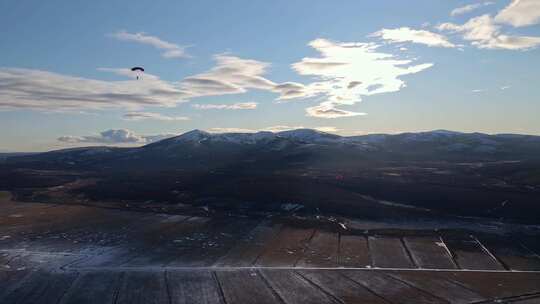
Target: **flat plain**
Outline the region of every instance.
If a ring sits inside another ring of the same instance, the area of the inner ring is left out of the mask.
[[[491,225],[480,223],[441,224],[441,229],[432,229],[426,224],[418,223],[415,229],[398,223],[381,225],[357,220],[321,223],[300,217],[263,217],[259,218],[224,216],[209,217],[120,210],[86,206],[14,202],[10,200],[9,194],[2,193],[0,216],[0,303],[395,303],[540,303],[540,258],[535,249],[535,227],[509,224]]]

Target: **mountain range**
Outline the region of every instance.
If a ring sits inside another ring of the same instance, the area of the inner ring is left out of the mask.
[[[35,154],[9,156],[0,161],[0,189],[8,189],[29,200],[66,200],[83,197],[90,202],[119,201],[135,204],[151,201],[161,206],[186,205],[237,212],[249,210],[275,209],[284,204],[294,204],[304,206],[306,210],[362,216],[402,216],[416,210],[429,210],[438,214],[465,216],[481,216],[531,221],[537,221],[540,198],[540,137],[532,135],[464,133],[442,130],[415,133],[389,134],[375,134],[345,137],[309,129],[300,129],[283,132],[231,133],[216,134],[195,130],[140,147],[123,148],[102,146],[65,149]]]
[[[189,167],[197,164],[191,160],[200,160],[200,166],[217,166],[224,165],[226,161],[237,161],[246,160],[252,157],[259,158],[278,153],[288,157],[301,154],[328,158],[341,158],[341,154],[352,155],[362,159],[385,160],[405,160],[478,161],[527,160],[540,160],[540,136],[509,134],[490,135],[481,133],[464,133],[442,130],[415,133],[387,134],[374,134],[346,137],[310,129],[298,129],[276,133],[268,132],[246,133],[222,133],[214,134],[199,130],[192,131],[140,147],[129,148],[101,147],[72,148],[36,154],[6,154],[0,157],[8,163],[15,162],[51,162],[57,165],[68,167],[76,165],[94,166],[98,167],[103,166],[110,161],[117,165],[124,162],[139,161],[135,166],[144,164],[158,168],[172,165],[171,161],[189,160]]]

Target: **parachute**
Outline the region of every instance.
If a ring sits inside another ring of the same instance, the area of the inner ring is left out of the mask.
[[[136,78],[138,81],[144,72],[144,68],[136,66],[136,67],[131,68],[131,71],[136,73]]]

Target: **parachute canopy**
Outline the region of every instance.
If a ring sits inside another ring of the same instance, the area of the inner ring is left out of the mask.
[[[137,66],[136,67],[132,67],[131,70],[131,71],[136,73],[136,79],[139,80],[140,78],[140,77],[144,71],[144,68]]]

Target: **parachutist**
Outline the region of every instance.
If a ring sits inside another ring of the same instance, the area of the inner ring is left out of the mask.
[[[144,71],[144,68],[140,67],[136,66],[138,67],[135,67],[131,68],[131,71],[136,72],[136,79],[139,80],[141,75]]]

